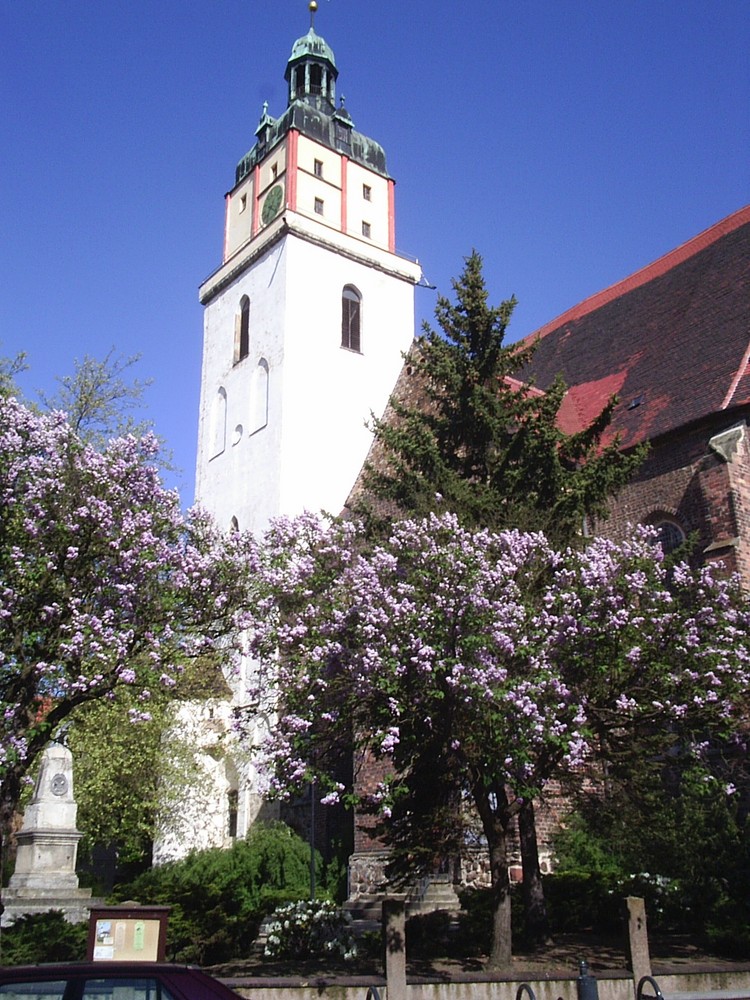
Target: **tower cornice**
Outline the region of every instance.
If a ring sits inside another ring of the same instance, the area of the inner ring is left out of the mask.
[[[418,284],[422,276],[422,269],[418,262],[373,246],[350,236],[330,229],[296,213],[288,211],[263,230],[261,237],[249,241],[202,283],[199,289],[199,300],[204,306],[229,285],[257,260],[286,237],[297,238],[333,252],[342,257],[374,269],[412,285]]]

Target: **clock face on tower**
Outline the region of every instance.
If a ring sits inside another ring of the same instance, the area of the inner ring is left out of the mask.
[[[277,215],[281,207],[283,199],[283,188],[281,184],[277,184],[268,192],[263,205],[261,216],[263,224],[266,225],[272,221]]]

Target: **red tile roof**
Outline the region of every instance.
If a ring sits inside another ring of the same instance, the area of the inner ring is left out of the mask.
[[[561,372],[569,387],[565,423],[576,413],[581,427],[594,419],[613,393],[620,397],[610,430],[620,434],[624,448],[648,440],[714,413],[750,403],[750,206],[742,209],[631,276],[580,303],[526,339],[539,342],[528,372],[543,389]]]

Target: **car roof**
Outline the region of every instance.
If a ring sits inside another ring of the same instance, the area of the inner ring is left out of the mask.
[[[239,996],[228,987],[207,975],[197,967],[157,962],[132,962],[98,961],[96,962],[46,963],[34,965],[0,967],[0,985],[40,980],[49,981],[57,979],[82,979],[90,976],[113,978],[136,977],[155,977],[171,988],[184,989],[189,982],[202,986],[202,1000],[227,1000]]]

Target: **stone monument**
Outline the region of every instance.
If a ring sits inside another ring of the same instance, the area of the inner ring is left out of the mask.
[[[91,889],[80,889],[75,871],[78,843],[82,835],[76,828],[77,808],[73,795],[73,763],[70,749],[53,742],[44,752],[32,800],[25,812],[22,829],[17,833],[17,852],[15,870],[6,889],[2,891],[3,911],[1,921],[4,927],[23,914],[41,913],[52,909],[64,911],[66,920],[73,923],[88,920],[91,904]]]

